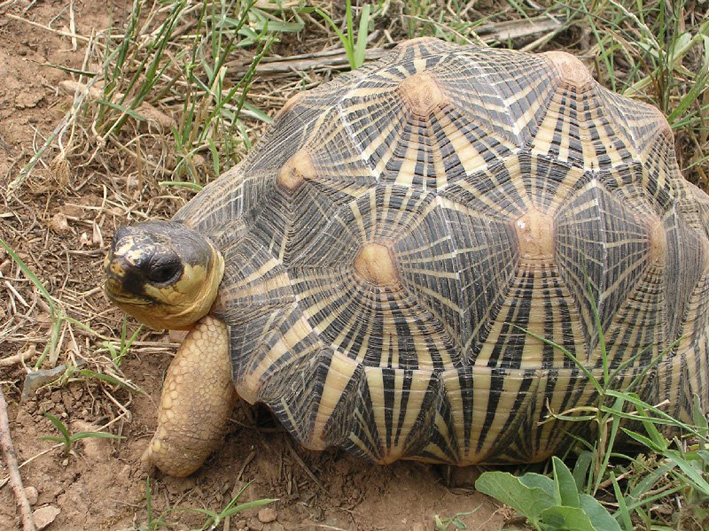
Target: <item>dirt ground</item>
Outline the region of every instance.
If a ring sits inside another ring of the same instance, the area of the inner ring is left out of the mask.
[[[21,400],[23,380],[47,342],[50,331],[50,309],[4,250],[0,250],[0,379],[9,407],[11,432],[22,467],[21,474],[34,508],[49,516],[49,529],[148,529],[147,472],[140,467],[140,457],[154,429],[161,382],[175,347],[164,335],[143,331],[137,344],[120,366],[120,377],[136,386],[137,392],[101,381],[88,372],[40,389]],[[61,33],[70,31],[69,1],[0,2],[0,196],[0,235],[37,275],[49,292],[62,302],[62,311],[103,335],[121,328],[123,316],[109,306],[100,290],[102,257],[114,230],[126,220],[125,197],[114,197],[114,190],[128,188],[120,161],[99,171],[56,164],[40,165],[11,198],[7,192],[10,183],[54,129],[71,105],[71,98],[58,90],[59,83],[72,77],[63,67],[82,68],[85,41],[73,42]],[[251,483],[241,501],[278,497],[270,512],[253,510],[232,518],[223,529],[281,530],[285,529],[434,530],[433,516],[450,517],[460,512],[476,511],[460,518],[471,530],[499,529],[509,514],[483,495],[445,487],[438,469],[418,463],[401,463],[386,467],[373,467],[337,452],[313,453],[297,448],[281,428],[274,424],[267,411],[239,408],[222,448],[194,476],[180,480],[154,473],[150,479],[153,519],[160,517],[174,529],[200,528],[206,517],[184,508],[205,508],[219,511],[244,485]],[[101,374],[115,372],[98,340],[82,333],[77,326],[62,326],[57,361]],[[77,34],[88,35],[124,14],[131,2],[73,1]],[[43,412],[59,417],[72,432],[102,430],[123,436],[124,440],[84,439],[66,457],[55,443],[37,437],[56,433]],[[4,464],[0,474],[0,529],[16,529],[20,522]],[[151,202],[151,215],[170,214],[183,199],[156,194],[138,199]]]

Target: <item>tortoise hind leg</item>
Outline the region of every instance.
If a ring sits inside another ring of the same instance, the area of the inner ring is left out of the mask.
[[[157,429],[141,460],[148,465],[154,465],[168,475],[182,477],[189,475],[200,467],[209,454],[217,448],[225,430],[228,419],[236,401],[236,393],[232,383],[229,353],[228,327],[220,320],[207,316],[200,320],[190,331],[180,347],[167,373],[163,387],[159,411]]]

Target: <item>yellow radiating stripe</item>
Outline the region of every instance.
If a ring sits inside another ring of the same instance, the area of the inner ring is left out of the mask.
[[[435,248],[445,241],[450,241],[451,239],[450,235],[444,234],[443,236],[435,240],[428,241],[426,245],[411,248],[407,250],[397,250],[396,253],[397,258],[403,258],[408,257],[413,254],[417,254],[423,251],[433,249]],[[431,258],[440,259],[447,259],[454,258],[456,254],[454,250],[453,252],[437,255],[433,257],[427,254],[416,259],[406,259],[407,263],[431,263]]]
[[[503,100],[503,102],[506,108],[503,112],[506,114],[510,114],[509,108],[521,101],[525,100],[530,93],[538,89],[538,83],[530,83],[525,86],[521,86],[516,87],[514,93],[509,97]],[[536,112],[538,109],[538,105],[529,105],[526,111],[522,114],[518,116],[516,120],[512,123],[512,130],[516,137],[521,138],[522,133],[528,124],[532,123],[535,117]],[[538,96],[537,100],[543,99]]]
[[[357,368],[358,363],[339,352],[335,352],[330,363],[330,367],[323,386],[323,393],[319,403],[313,426],[310,440],[308,444],[309,448],[315,450],[323,450],[327,446],[324,437],[324,432],[326,425],[339,401],[342,397],[345,389],[352,378]]]
[[[386,209],[379,209],[377,206],[377,190],[375,190],[369,195],[370,221],[369,230],[371,235],[376,234],[378,227],[377,218],[380,213],[385,213]],[[384,194],[382,206],[387,208],[389,205],[392,188],[388,186],[383,188],[383,194]],[[365,242],[370,240],[366,237],[361,241]]]
[[[385,310],[382,313],[382,321],[384,325],[383,329],[382,346],[382,350],[380,359],[390,355],[391,357],[391,366],[398,367],[400,362],[399,355],[397,336],[392,334],[391,330],[387,325],[391,318],[391,314],[389,314],[390,319],[386,319]],[[360,353],[362,358],[358,358],[358,361],[363,361],[366,353]]]
[[[262,295],[272,291],[274,292],[284,288],[292,287],[292,282],[286,273],[283,273],[261,282],[257,282],[242,287],[240,286],[236,286],[227,290],[230,295],[229,298],[233,300],[240,298],[248,298],[255,295]]]
[[[452,122],[448,116],[443,115],[440,121],[441,127],[446,133],[451,146],[459,160],[467,175],[469,175],[488,166],[484,156],[480,152],[470,141],[458,125]]]
[[[454,428],[457,441],[458,441],[461,460],[471,460],[476,453],[476,449],[487,414],[491,383],[491,370],[486,367],[473,367],[473,374],[472,383],[474,387],[473,392],[474,400],[472,412],[471,432],[466,434],[463,410],[464,406],[461,393],[458,371],[454,369],[444,371],[441,375],[448,399],[451,404],[450,414],[451,418],[450,423]],[[465,450],[465,440],[469,440],[469,451]]]
[[[357,224],[360,236],[360,241],[365,242],[367,241],[367,233],[366,229],[364,225],[364,220],[361,211],[357,202],[350,202],[350,208],[354,216],[354,220]],[[371,191],[370,195],[374,195]]]
[[[518,370],[508,370],[503,381],[503,388],[500,393],[496,411],[487,433],[481,434],[479,430],[483,427],[484,423],[477,424],[474,419],[472,430],[476,437],[470,437],[475,441],[475,446],[471,446],[471,451],[475,448],[481,435],[485,436],[484,442],[479,453],[486,456],[498,437],[511,420],[515,420],[520,414],[527,414],[526,404],[534,390],[528,391],[522,404],[516,406],[518,410],[515,410],[515,402],[523,381],[524,371]],[[475,407],[476,414],[480,413],[480,417],[485,418],[491,406],[489,402],[483,411]],[[480,390],[475,384],[475,397],[487,390],[486,395],[490,394],[491,378],[486,389]],[[478,372],[473,368],[473,382],[477,381]],[[513,419],[507,419],[509,413]]]
[[[390,428],[392,440],[389,446],[386,441],[387,427],[386,415],[387,409],[384,390],[383,371],[378,367],[365,367],[365,375],[369,389],[371,401],[371,406],[375,420],[379,437],[378,446],[385,450],[380,463],[389,463],[402,457],[406,449],[405,445],[406,439],[420,412],[432,372],[428,371],[413,371],[407,406],[404,412],[401,408],[401,401],[403,396],[404,370],[397,370],[394,374],[394,388],[387,390],[394,394],[393,399],[392,424]],[[398,445],[394,439],[403,414],[403,423]]]
[[[445,166],[443,155],[440,144],[436,139],[431,138],[432,144],[431,149],[432,163],[436,187],[439,190],[447,184],[447,172]],[[445,135],[448,137],[448,132],[443,128],[441,123],[445,114],[439,111],[441,110],[436,110],[435,115]],[[430,177],[428,174],[426,177]]]
[[[531,413],[533,422],[537,422],[540,418],[544,418],[551,412],[557,414],[564,413],[572,415],[568,410],[588,403],[589,398],[597,392],[592,383],[588,382],[580,371],[573,373],[571,369],[559,369],[555,380],[553,392],[548,401],[543,398],[546,387],[546,381],[539,384],[539,394],[535,410]],[[545,455],[562,437],[561,432],[571,426],[563,422],[552,420],[537,427],[535,431],[539,429],[539,447],[535,449],[539,455]],[[598,380],[602,380],[602,370],[590,370]],[[569,400],[564,407],[564,401],[572,396],[577,398]],[[537,433],[527,436],[536,439]]]
[[[440,414],[436,413],[436,416],[434,424],[435,428],[441,435],[445,441],[450,442],[452,435],[448,430],[448,426]],[[429,443],[424,449],[425,452],[437,457],[439,461],[445,462],[449,460],[450,456],[445,453],[444,449],[433,443]],[[432,460],[425,460],[428,461],[435,462]]]
[[[459,446],[458,451],[464,455],[465,442],[467,434],[465,433],[464,410],[466,406],[463,402],[459,377],[459,371],[455,369],[448,369],[441,373],[440,378],[443,383],[445,395],[450,405],[450,423],[454,429],[455,438]],[[477,392],[480,389],[489,389],[489,379],[485,382],[484,371],[478,381],[477,377],[472,383],[474,385],[476,393],[474,394],[475,400],[472,423],[473,426],[481,426],[484,422],[484,416],[476,415],[479,411],[477,400],[486,401],[488,397],[487,393]],[[448,431],[448,427],[439,416],[437,418],[436,427],[444,439],[450,443],[452,436]],[[477,443],[477,439],[470,442],[473,449]]]
[[[493,323],[487,336],[475,360],[476,365],[486,365],[489,361],[495,347],[501,340],[502,329],[505,324],[504,320],[498,319]],[[511,305],[508,297],[501,305],[498,313],[498,317],[508,315]]]
[[[548,294],[544,288],[542,278],[542,270],[551,270],[554,266],[553,261],[542,264],[528,264],[537,270],[532,274],[533,282],[528,320],[524,328],[530,333],[542,337],[546,336],[545,325],[547,321],[553,321],[564,319],[559,313],[559,305],[553,304],[551,310],[551,315],[547,315],[545,305]],[[529,335],[525,340],[521,355],[521,369],[535,369],[542,366],[543,352],[543,342]],[[520,264],[520,268],[524,268],[524,264]]]
[[[275,345],[269,350],[260,362],[243,380],[240,384],[238,390],[240,396],[251,404],[257,401],[263,377],[279,360],[285,356],[289,363],[295,362],[301,357],[307,355],[312,355],[308,349],[299,350],[294,348],[297,344],[313,332],[305,316],[301,316],[299,320],[283,335],[279,338]]]
[[[387,125],[380,131],[376,138],[369,140],[367,145],[360,146],[362,160],[370,167],[374,175],[378,179],[381,175],[392,156],[399,137],[396,134],[391,141],[385,142],[387,138],[393,130],[399,129],[399,122],[392,115],[392,119],[387,121]],[[340,108],[340,116],[351,138],[355,139],[359,129],[347,120],[347,116],[344,109]],[[370,112],[371,102],[367,102],[353,105],[350,101],[345,111],[353,115],[358,109],[366,113]],[[378,161],[375,167],[371,167],[370,162],[375,153],[376,148],[386,144],[387,149]],[[358,124],[361,124],[362,119],[358,119]]]
[[[423,293],[438,301],[443,305],[449,308],[462,316],[462,308],[456,304],[451,300],[444,297],[442,295],[438,290],[429,288],[427,286],[411,281],[406,283],[416,287],[416,291]],[[457,274],[443,275],[432,274],[432,272],[424,270],[419,270],[424,274],[436,278],[450,278],[455,280],[459,279]],[[406,269],[402,268],[402,270],[411,271],[418,271],[416,270]]]
[[[396,177],[395,184],[410,187],[414,184],[413,183],[417,164],[420,138],[416,138],[410,140],[407,144],[405,154],[399,170]]]
[[[359,363],[364,360],[367,353],[369,349],[369,342],[372,336],[372,331],[375,320],[370,318],[368,321],[366,331],[362,334],[360,334],[361,340],[361,344],[359,349],[355,357]],[[340,337],[338,337],[338,341],[341,341]]]
[[[540,154],[547,155],[553,146],[554,138],[560,114],[559,115],[558,105],[553,100],[544,116],[544,119],[538,128],[532,143],[532,152]]]
[[[562,128],[561,131],[561,142],[559,146],[559,153],[556,158],[562,161],[568,161],[570,158],[570,140],[571,118],[568,114],[563,114],[563,119],[561,123]],[[566,109],[570,112],[570,107]]]

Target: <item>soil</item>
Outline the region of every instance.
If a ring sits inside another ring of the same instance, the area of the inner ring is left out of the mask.
[[[434,530],[434,514],[449,518],[461,512],[476,511],[460,519],[472,530],[500,529],[509,513],[490,499],[469,490],[447,488],[438,467],[404,462],[385,467],[372,466],[335,451],[314,453],[298,448],[265,410],[239,407],[223,445],[196,474],[182,480],[144,471],[139,459],[155,427],[157,403],[164,374],[176,346],[164,334],[141,331],[137,342],[116,370],[96,334],[111,335],[123,325],[123,315],[109,306],[100,289],[100,272],[105,247],[117,226],[140,218],[134,207],[155,216],[172,213],[185,200],[156,192],[134,191],[120,157],[105,157],[105,163],[72,168],[55,148],[10,197],[9,186],[70,108],[72,99],[57,89],[61,82],[73,79],[67,68],[84,69],[85,41],[74,43],[61,32],[69,33],[72,15],[67,1],[0,2],[0,196],[0,236],[35,273],[44,286],[60,302],[59,311],[93,328],[93,335],[65,322],[60,329],[56,363],[79,367],[79,371],[22,398],[23,381],[48,342],[51,331],[51,309],[6,252],[0,249],[0,382],[8,402],[11,432],[21,466],[22,479],[38,517],[44,515],[49,529],[155,529],[160,518],[173,529],[200,528],[207,517],[191,509],[221,510],[238,491],[248,486],[239,501],[278,498],[267,510],[250,509],[217,528],[274,531],[287,529]],[[126,14],[131,3],[88,0],[71,2],[77,34],[88,36]],[[58,417],[73,433],[103,429],[123,439],[88,438],[77,441],[66,456],[58,444],[38,437],[58,434],[44,413]],[[0,529],[15,529],[21,524],[4,466],[0,478]],[[95,377],[108,374],[132,385],[134,390]],[[153,527],[149,527],[148,484]],[[137,327],[129,321],[129,335]]]

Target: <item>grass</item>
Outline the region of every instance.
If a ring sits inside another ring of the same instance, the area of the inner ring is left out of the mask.
[[[59,434],[59,436],[49,435],[40,436],[39,440],[48,440],[62,444],[64,457],[68,455],[72,452],[74,444],[78,440],[90,438],[100,438],[121,439],[125,438],[112,433],[98,431],[86,432],[83,431],[79,432],[71,433],[66,425],[59,419],[53,415],[46,413],[44,415],[53,425]]]
[[[613,90],[658,106],[665,113],[676,136],[679,160],[687,178],[709,191],[709,19],[685,1],[579,0],[563,3],[502,1],[482,3],[454,0],[443,3],[425,0],[350,2],[254,1],[155,1],[135,0],[127,14],[116,14],[112,28],[86,36],[84,61],[80,68],[60,67],[74,76],[57,127],[37,144],[10,183],[5,200],[35,201],[27,191],[48,182],[71,200],[85,193],[98,197],[94,226],[82,225],[100,251],[102,231],[108,234],[117,224],[168,216],[206,184],[241,160],[288,96],[331,79],[337,73],[319,65],[321,50],[344,49],[346,70],[361,67],[366,55],[405,38],[429,35],[460,43],[481,43],[527,50],[565,49],[582,56],[598,80]],[[600,428],[600,445],[580,448],[567,463],[578,494],[599,500],[621,528],[666,529],[680,524],[691,530],[708,526],[706,473],[709,467],[706,419],[697,414],[694,427],[665,417],[662,410],[628,393],[620,394],[598,382],[602,400],[584,416]],[[0,244],[11,260],[14,314],[26,317],[20,324],[5,323],[0,339],[9,337],[18,343],[30,337],[41,346],[27,370],[50,371],[61,362],[66,369],[52,375],[58,386],[77,381],[123,411],[136,387],[121,373],[125,357],[158,347],[150,333],[117,318],[102,305],[92,306],[82,290],[48,278],[47,264],[71,276],[65,262],[79,268],[82,283],[90,283],[100,267],[100,252],[62,257],[62,235],[48,232],[49,253],[24,237],[22,231],[7,229]],[[647,456],[622,455],[613,445],[630,410],[637,421],[628,435],[652,452]],[[311,69],[297,69],[274,75],[266,67],[293,53],[312,54]],[[469,507],[460,507],[460,514],[436,517],[436,527],[464,529]],[[236,505],[236,499],[221,510],[203,509],[207,527],[218,524]],[[560,463],[555,463],[545,476],[556,485],[570,482]],[[149,482],[146,508],[148,530],[165,524],[155,517]],[[688,437],[668,440],[657,426],[673,424]],[[54,423],[62,443],[70,450],[76,437]],[[46,336],[34,337],[31,331],[42,325],[46,313]],[[569,500],[553,499],[563,508]]]
[[[146,522],[137,527],[139,531],[153,531],[160,528],[172,528],[176,525],[167,519],[175,513],[185,512],[206,516],[197,529],[201,531],[211,531],[227,524],[230,518],[250,510],[263,507],[278,501],[277,499],[264,498],[238,503],[251,484],[245,484],[231,499],[223,508],[217,511],[211,509],[184,507],[178,506],[168,509],[158,516],[153,509],[153,498],[150,475],[146,480],[145,490]]]

